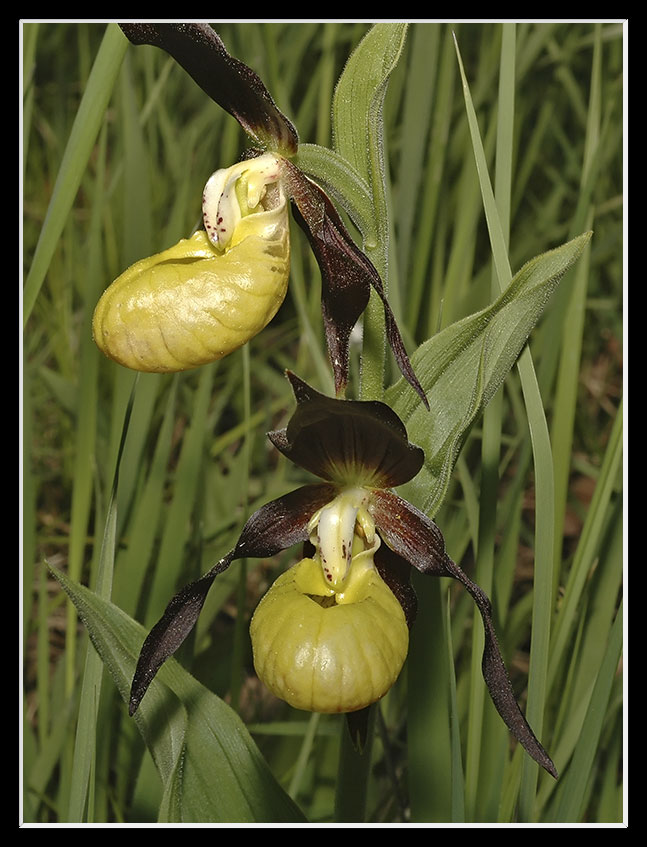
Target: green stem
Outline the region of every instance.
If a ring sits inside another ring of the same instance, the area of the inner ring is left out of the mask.
[[[363,400],[381,400],[384,392],[384,378],[386,357],[385,344],[385,328],[383,307],[377,295],[372,291],[369,303],[364,313],[363,322],[363,341],[361,363],[359,397]]]
[[[381,400],[384,392],[384,382],[386,363],[386,348],[385,339],[386,331],[383,305],[375,291],[371,291],[369,303],[364,313],[363,330],[362,364],[360,382],[360,398],[366,400]],[[382,164],[383,150],[383,132],[379,131],[370,148],[373,154],[371,163],[372,189],[375,219],[379,222],[375,229],[375,236],[364,233],[364,251],[380,275],[385,290],[388,294],[389,243],[389,211],[386,195],[384,169]]]
[[[337,87],[333,108],[337,153],[347,160],[359,175],[359,186],[367,186],[371,210],[362,216],[364,227],[356,220],[362,232],[364,251],[380,275],[384,288],[388,294],[389,241],[390,231],[386,179],[383,113],[382,108],[389,76],[400,56],[407,29],[401,25],[379,24],[373,27],[349,61]],[[335,817],[338,822],[359,822],[365,819],[367,790],[370,768],[375,706],[371,706],[368,713],[367,737],[362,752],[356,749],[345,722],[342,734],[335,809]],[[363,314],[363,336],[360,375],[359,398],[363,400],[379,400],[383,398],[386,366],[385,321],[383,304],[372,290],[369,303]]]

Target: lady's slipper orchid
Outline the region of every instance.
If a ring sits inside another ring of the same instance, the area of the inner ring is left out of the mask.
[[[307,544],[307,557],[277,580],[259,604],[252,621],[251,632],[256,670],[270,689],[299,709],[353,712],[380,698],[395,681],[407,653],[407,631],[415,616],[415,596],[408,580],[411,566],[426,574],[457,578],[475,600],[486,630],[482,672],[494,703],[506,724],[530,755],[555,777],[555,767],[529,726],[515,700],[497,642],[488,598],[447,555],[443,536],[434,522],[390,489],[415,477],[423,464],[423,450],[409,443],[404,425],[390,407],[380,402],[342,400],[325,397],[289,372],[298,406],[285,429],[269,433],[270,441],[293,462],[324,481],[308,484],[263,506],[248,520],[234,549],[202,577],[178,593],[144,642],[131,688],[130,713],[134,713],[159,667],[179,646],[194,625],[214,579],[238,557],[268,557],[298,542]]]
[[[204,227],[214,249],[211,254],[204,249],[204,233],[179,243],[176,247],[134,265],[109,287],[95,315],[94,332],[98,346],[109,356],[133,369],[159,371],[180,370],[215,360],[248,341],[270,321],[285,296],[284,286],[287,282],[289,241],[250,253],[251,258],[261,256],[261,263],[237,266],[233,285],[241,282],[245,300],[241,300],[227,282],[222,286],[218,281],[223,262],[205,263],[204,259],[221,259],[217,252],[223,245],[227,254],[232,226],[246,222],[243,181],[236,177],[238,166],[211,176],[205,190]],[[357,247],[328,195],[290,160],[298,151],[298,135],[292,123],[280,112],[260,78],[248,67],[228,53],[217,33],[207,24],[128,23],[120,26],[132,43],[157,46],[171,55],[212,99],[237,119],[256,147],[248,154],[276,166],[279,200],[268,190],[268,200],[277,204],[272,210],[280,209],[285,195],[292,201],[296,220],[308,237],[321,270],[323,319],[337,395],[342,396],[348,380],[350,333],[367,305],[372,287],[383,302],[387,337],[400,370],[427,406],[427,399],[411,366],[379,274],[365,254]],[[232,300],[235,308],[258,294],[263,298],[269,281],[273,283],[268,303],[249,325],[228,327],[231,331],[222,342],[220,327],[224,317],[218,304]],[[259,222],[254,213],[248,223],[252,230]],[[247,248],[241,243],[238,255],[242,257]],[[227,223],[227,233],[222,233],[222,222]]]
[[[264,328],[274,316],[283,302],[287,289],[290,261],[289,223],[286,197],[282,187],[280,158],[269,153],[214,173],[206,185],[203,196],[203,215],[205,230],[152,257],[137,262],[122,274],[103,294],[95,310],[93,321],[93,335],[98,346],[106,355],[126,367],[145,372],[176,372],[218,360],[239,348]]]

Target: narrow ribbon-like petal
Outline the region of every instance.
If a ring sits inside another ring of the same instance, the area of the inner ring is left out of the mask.
[[[208,593],[216,577],[230,566],[233,561],[244,557],[257,558],[269,557],[292,545],[308,540],[308,522],[313,513],[320,508],[334,496],[334,488],[324,483],[306,486],[268,503],[251,516],[245,526],[235,547],[205,574],[179,591],[170,602],[159,621],[155,625],[145,640],[140,653],[131,688],[129,714],[133,715],[160,667],[180,646],[190,633],[198,618]]]
[[[285,161],[286,187],[296,207],[295,218],[308,237],[321,271],[322,279],[322,309],[327,343],[335,378],[335,387],[338,395],[344,391],[348,380],[350,333],[368,303],[372,286],[383,302],[387,338],[399,368],[403,375],[416,391],[428,409],[427,398],[413,370],[378,272],[368,258],[356,245],[330,199],[325,192],[292,163]]]
[[[189,74],[208,96],[236,118],[246,132],[264,149],[269,149],[289,155],[295,155],[298,145],[298,135],[293,125],[277,107],[263,82],[252,69],[229,54],[217,33],[207,23],[121,23],[121,29],[133,44],[146,44],[161,48],[175,59]]]
[[[309,537],[309,521],[313,514],[334,498],[336,490],[332,485],[325,483],[315,483],[303,486],[266,504],[260,508],[250,517],[245,526],[235,549],[235,558],[261,558],[270,557],[283,550],[296,544],[307,541]]]
[[[189,634],[196,622],[215,577],[229,566],[235,557],[232,550],[208,572],[200,578],[182,589],[169,603],[163,615],[147,636],[142,647],[132,682],[129,705],[129,714],[133,716],[147,690],[162,664],[177,650]]]
[[[386,544],[422,573],[451,577],[462,583],[474,600],[483,620],[485,635],[485,642],[482,663],[483,676],[494,704],[505,723],[530,756],[556,779],[557,773],[554,764],[536,737],[518,706],[501,654],[493,624],[490,601],[483,591],[465,575],[446,553],[442,533],[430,519],[411,504],[389,491],[374,491],[372,495],[372,511],[378,531]]]

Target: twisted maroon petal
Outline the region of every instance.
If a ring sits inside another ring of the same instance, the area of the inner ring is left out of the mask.
[[[488,690],[496,708],[509,729],[532,758],[556,778],[557,772],[552,761],[538,740],[518,706],[501,654],[493,624],[491,604],[487,596],[446,554],[443,536],[438,527],[430,519],[411,504],[389,491],[376,490],[372,494],[372,512],[380,535],[389,547],[422,573],[455,578],[461,582],[473,598],[482,617],[485,633],[485,642],[482,663],[482,671]]]
[[[302,487],[266,504],[249,518],[234,549],[213,566],[207,573],[183,588],[172,598],[162,616],[151,630],[142,647],[132,682],[128,714],[133,715],[162,664],[179,648],[196,623],[208,593],[216,577],[230,566],[233,561],[244,557],[257,558],[269,557],[294,544],[308,540],[308,524],[311,516],[334,497],[335,489],[329,485],[322,483]]]
[[[387,299],[379,273],[365,254],[356,245],[327,194],[292,163],[286,160],[284,170],[288,192],[294,204],[294,216],[308,238],[320,268],[322,277],[322,310],[327,344],[335,378],[336,394],[342,394],[348,381],[350,333],[368,304],[371,286],[376,291],[383,303],[387,338],[400,370],[428,408],[428,401],[411,365],[394,316]]]

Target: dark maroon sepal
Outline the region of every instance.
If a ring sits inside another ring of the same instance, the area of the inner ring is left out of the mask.
[[[336,394],[342,394],[348,382],[350,333],[369,302],[371,286],[376,291],[383,303],[387,338],[400,371],[420,396],[425,406],[429,408],[426,396],[413,370],[378,272],[369,259],[354,242],[328,195],[292,163],[286,161],[284,171],[288,192],[293,202],[294,216],[308,238],[321,271],[322,281],[322,311],[327,345],[334,374]]]
[[[518,705],[501,654],[493,624],[491,604],[487,596],[446,554],[443,536],[436,524],[411,504],[389,491],[374,491],[372,497],[372,511],[379,534],[389,547],[422,573],[453,578],[461,582],[474,600],[483,620],[485,639],[482,667],[483,676],[494,705],[511,732],[533,759],[556,779],[557,773],[554,764],[536,737]]]
[[[334,399],[318,392],[291,372],[287,372],[297,400],[297,407],[285,429],[268,433],[270,440],[291,461],[321,478],[337,484],[385,487],[397,486],[414,477],[421,468],[424,458],[423,450],[409,442],[404,424],[390,407],[380,401],[358,401]]]
[[[294,544],[308,540],[308,524],[312,515],[334,497],[334,488],[325,482],[302,487],[264,505],[249,518],[244,527],[235,548],[199,579],[182,588],[172,599],[160,619],[144,641],[133,678],[128,713],[133,715],[162,664],[180,647],[196,623],[208,593],[216,577],[236,559],[269,557]]]
[[[260,77],[249,67],[229,54],[220,38],[208,23],[121,23],[120,27],[131,43],[152,45],[160,48],[173,57],[205,92],[212,99],[238,120],[242,127],[262,148],[289,155],[295,155],[298,145],[298,135],[293,125],[277,107]]]

